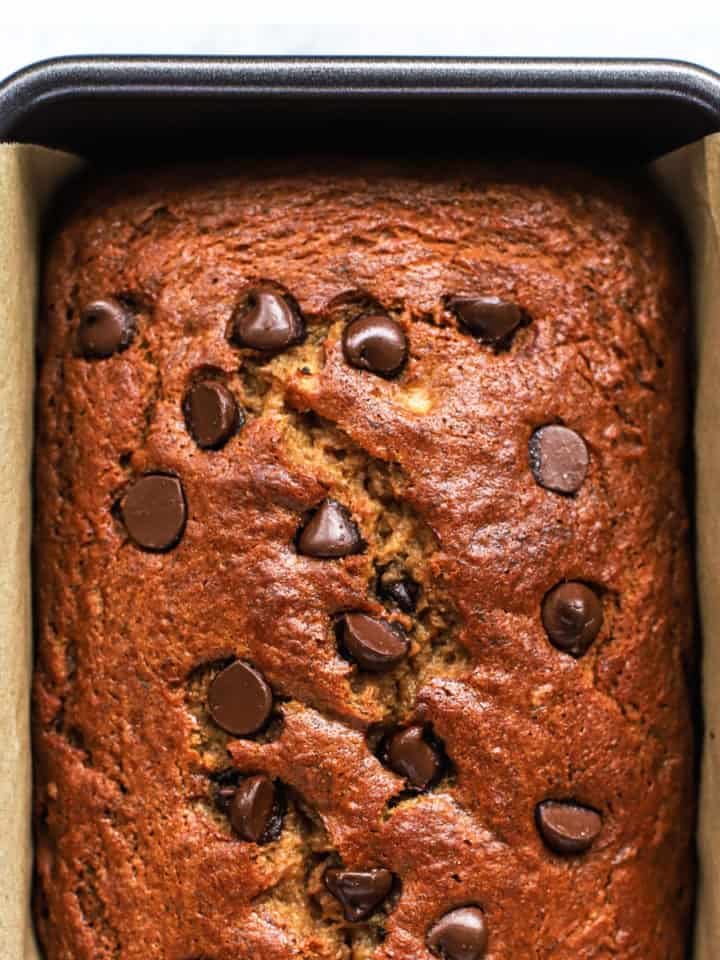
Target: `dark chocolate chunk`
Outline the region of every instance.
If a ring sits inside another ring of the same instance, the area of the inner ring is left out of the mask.
[[[479,960],[486,955],[488,939],[486,923],[483,912],[478,907],[468,906],[450,911],[431,927],[427,936],[427,944],[431,951],[446,960]]]
[[[295,305],[285,296],[271,289],[258,288],[249,292],[234,313],[232,324],[231,339],[237,346],[248,347],[267,352],[273,352],[282,350],[300,341],[304,334],[304,323]]]
[[[365,314],[351,321],[344,330],[342,340],[345,359],[352,366],[370,371],[385,377],[390,377],[398,372],[406,361],[408,348],[405,334],[401,325],[389,317],[381,314]]]
[[[533,433],[529,443],[529,459],[531,470],[536,481],[539,485],[552,491],[564,494],[572,494],[578,491],[584,482],[587,472],[589,460],[588,452],[585,442],[575,431],[560,425],[548,425],[538,429]]]
[[[384,672],[393,668],[404,659],[408,652],[409,642],[402,628],[398,625],[360,613],[348,613],[343,618],[340,625],[340,631],[342,646],[347,653],[358,665],[361,669],[373,672]]]
[[[539,831],[544,841],[550,849],[559,854],[577,854],[588,850],[602,830],[602,819],[595,810],[570,802],[545,801],[539,804],[536,811],[536,820]]]
[[[298,549],[300,553],[312,557],[328,559],[337,558],[360,552],[364,546],[357,527],[346,508],[333,499],[327,499],[321,504],[301,531],[298,540]]]
[[[497,344],[508,338],[523,320],[523,312],[516,303],[495,297],[467,297],[457,296],[450,299],[448,304],[465,328],[475,337],[485,342]]]
[[[393,884],[393,875],[389,870],[380,868],[363,871],[328,868],[324,874],[324,881],[327,888],[342,904],[346,919],[352,923],[367,919],[389,894]]]
[[[277,805],[275,788],[271,779],[265,775],[256,775],[245,778],[240,784],[235,792],[229,807],[229,818],[234,829],[241,838],[249,842],[260,843],[267,841],[275,810]]]
[[[78,335],[81,352],[87,359],[99,359],[106,358],[117,352],[124,350],[131,342],[135,332],[135,321],[133,315],[126,306],[114,299],[95,301],[84,308],[81,315]]]
[[[272,691],[260,672],[246,662],[237,660],[216,675],[210,686],[208,696],[208,707],[213,720],[225,731],[238,736],[248,735],[256,732],[263,727],[271,713],[273,702]]]
[[[425,740],[423,726],[415,725],[395,733],[387,740],[386,754],[389,767],[407,780],[409,785],[420,790],[426,789],[442,772],[443,758],[439,748]]]
[[[237,403],[231,391],[218,380],[205,380],[194,383],[186,393],[183,403],[183,409],[188,429],[195,440],[200,447],[209,449],[221,447],[234,432],[241,421]]]
[[[406,613],[411,613],[415,611],[420,591],[419,584],[408,576],[392,579],[392,574],[382,574],[379,578],[377,584],[378,594],[383,601],[393,603],[401,610]]]
[[[151,551],[164,551],[174,546],[179,540],[184,530],[186,519],[186,506],[182,485],[178,478],[161,474],[148,474],[137,479],[129,489],[122,500],[120,509],[123,522],[132,541],[140,548]]]
[[[601,600],[593,589],[580,582],[567,582],[557,586],[548,593],[543,603],[542,612],[543,623],[552,644],[562,650],[579,658],[588,650],[601,628],[603,620],[603,612]]]

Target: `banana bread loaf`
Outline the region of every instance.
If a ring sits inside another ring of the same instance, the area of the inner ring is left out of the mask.
[[[693,879],[692,607],[683,476],[687,299],[681,258],[651,192],[568,169],[336,160],[132,173],[75,185],[51,244],[39,336],[35,552],[37,659],[34,692],[36,924],[47,960],[602,960],[682,960],[688,941]]]

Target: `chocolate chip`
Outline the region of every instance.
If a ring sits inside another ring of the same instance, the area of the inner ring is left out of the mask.
[[[403,365],[407,356],[407,341],[402,326],[388,316],[377,314],[366,314],[355,319],[346,326],[342,340],[345,359],[352,366],[370,371],[385,377],[389,377],[397,373]]]
[[[580,582],[567,582],[559,585],[549,592],[543,603],[542,612],[543,623],[552,644],[562,650],[579,658],[588,650],[601,628],[603,620],[603,611],[600,599],[593,589]]]
[[[536,429],[529,442],[529,456],[530,468],[537,483],[544,488],[563,494],[572,494],[578,491],[584,482],[587,472],[589,460],[587,447],[583,439],[574,431],[561,425],[550,425]]]
[[[363,871],[354,871],[328,867],[324,874],[324,882],[327,888],[342,904],[346,919],[351,922],[358,922],[370,916],[391,891],[393,883],[393,875],[389,870],[381,868]]]
[[[162,551],[173,547],[179,540],[183,532],[186,520],[186,507],[183,490],[180,480],[175,477],[159,474],[148,474],[137,479],[129,489],[121,503],[120,510],[123,522],[132,541],[140,548],[151,551]]]
[[[183,409],[188,429],[200,448],[217,448],[223,445],[234,432],[241,419],[235,398],[229,389],[217,380],[203,380],[193,384],[186,394],[183,403]]]
[[[80,348],[84,356],[89,359],[99,359],[106,358],[117,352],[124,350],[131,342],[135,332],[135,324],[134,317],[125,305],[114,299],[95,301],[84,308],[81,315],[78,334]]]
[[[381,599],[396,604],[399,609],[406,613],[411,613],[415,611],[420,590],[419,585],[409,577],[393,580],[386,580],[381,576],[378,582],[378,591]]]
[[[220,672],[211,683],[208,695],[208,709],[215,723],[227,732],[239,736],[252,734],[264,726],[271,712],[273,703],[272,691],[260,672],[247,663],[237,660]]]
[[[287,297],[271,289],[258,288],[249,292],[233,315],[231,339],[237,346],[248,347],[267,352],[280,351],[298,342],[304,336],[304,324],[297,308]]]
[[[310,557],[329,559],[337,558],[360,552],[364,546],[357,527],[346,508],[333,499],[328,499],[323,502],[300,532],[297,543],[299,552]]]
[[[229,805],[241,780],[241,776],[240,771],[233,767],[230,767],[210,772],[208,776],[214,785],[213,796],[215,804],[220,811],[226,813],[228,812]]]
[[[485,918],[482,910],[476,907],[462,907],[449,912],[430,928],[427,937],[427,944],[432,952],[448,960],[479,960],[486,955],[488,938]]]
[[[559,854],[575,854],[588,850],[602,830],[602,820],[599,814],[590,808],[570,802],[545,801],[539,804],[536,811],[536,820],[539,831],[544,841],[550,849]]]
[[[458,296],[450,298],[448,305],[456,315],[464,327],[475,337],[485,342],[497,344],[508,338],[523,320],[523,312],[517,304],[495,297],[465,297]]]
[[[241,838],[249,842],[260,843],[266,842],[271,838],[269,834],[273,825],[273,820],[277,818],[277,802],[275,786],[270,778],[265,775],[256,775],[245,778],[240,784],[235,792],[229,807],[229,818],[234,829]]]
[[[342,646],[347,653],[358,665],[361,669],[373,672],[384,672],[390,670],[403,660],[408,653],[409,645],[408,639],[400,626],[360,613],[348,613],[343,618],[340,625],[340,633]]]
[[[443,756],[439,749],[425,739],[423,727],[419,725],[414,725],[396,733],[388,739],[385,749],[388,764],[392,770],[404,777],[412,787],[422,790],[427,788],[441,773],[443,764]]]

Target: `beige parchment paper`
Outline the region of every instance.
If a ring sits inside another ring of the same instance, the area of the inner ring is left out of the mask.
[[[33,367],[34,361],[34,329],[38,282],[39,231],[42,214],[58,183],[80,163],[76,158],[34,147],[0,145],[0,360],[0,579],[0,797],[0,957],[4,960],[36,960],[38,955],[33,938],[29,904],[31,874],[30,815],[31,772],[29,730],[29,704],[32,649],[29,547],[30,543]]]
[[[695,514],[697,537],[697,567],[703,647],[702,682],[705,735],[702,760],[699,833],[700,875],[695,960],[716,960],[720,955],[720,739],[716,739],[720,731],[720,135],[714,135],[657,161],[653,171],[681,214],[690,240],[696,339],[694,436],[696,464]]]
[[[60,183],[80,166],[80,159],[36,146],[0,145],[0,479],[0,772],[0,960],[40,960],[33,937],[30,904],[32,861],[30,820],[31,780],[29,709],[32,655],[30,557],[33,364],[40,251],[40,230],[44,211]],[[720,738],[720,666],[720,365],[720,133],[658,160],[651,171],[681,213],[691,242],[696,330],[696,384],[695,425],[699,594],[703,639],[703,690],[706,737],[704,746],[699,830],[700,884],[695,960],[716,960],[720,953]]]

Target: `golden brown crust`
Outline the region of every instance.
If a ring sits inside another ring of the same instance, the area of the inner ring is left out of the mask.
[[[686,294],[673,245],[646,195],[572,171],[509,172],[437,164],[433,170],[339,163],[322,168],[181,171],[131,176],[74,191],[74,208],[52,244],[46,279],[42,361],[38,386],[36,564],[38,653],[34,700],[37,842],[36,923],[49,960],[324,960],[430,960],[425,933],[444,911],[473,902],[486,912],[490,959],[683,958],[692,892],[693,750],[687,676],[692,618],[684,496]],[[423,589],[416,614],[390,613],[410,634],[413,655],[391,675],[361,675],[338,652],[331,618],[347,609],[388,616],[373,587],[377,570],[400,557]],[[170,553],[146,553],[129,542],[114,506],[134,476],[155,470],[180,476],[189,508],[185,535]],[[250,660],[272,685],[281,717],[261,736],[233,740],[212,724],[204,704],[213,670],[234,656]],[[305,342],[269,360],[227,341],[228,323],[242,292],[261,279],[279,285],[296,298],[309,329]],[[266,772],[287,786],[288,808],[280,838],[262,847],[236,838],[213,802],[213,774],[231,765],[245,773]],[[412,797],[372,751],[378,724],[431,722],[453,766],[429,792]],[[410,346],[410,360],[398,378],[384,379],[344,363],[340,334],[356,303],[380,305],[403,324]],[[577,659],[548,644],[540,613],[543,596],[565,578],[593,584],[602,591],[605,624],[587,654]],[[246,423],[221,450],[200,450],[185,426],[181,398],[198,369],[221,375],[245,411]],[[574,498],[552,493],[535,483],[527,461],[532,430],[557,421],[581,434],[591,454],[587,478]],[[351,934],[321,880],[324,864],[341,862],[350,868],[388,867],[403,885],[390,904]],[[364,552],[331,562],[300,556],[293,542],[302,519],[328,494],[348,506],[368,544]],[[129,348],[105,360],[85,361],[76,350],[79,310],[91,300],[130,297],[138,313],[138,333]],[[573,799],[602,813],[603,831],[588,854],[564,859],[545,848],[535,826],[535,805],[546,799]],[[530,316],[507,350],[496,351],[463,332],[445,303],[452,294],[507,296]]]

